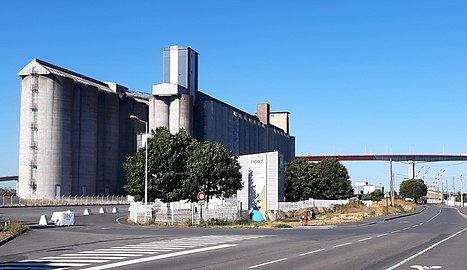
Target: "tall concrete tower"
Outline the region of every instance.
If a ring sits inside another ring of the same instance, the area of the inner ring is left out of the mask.
[[[150,129],[154,129],[158,127],[166,127],[172,133],[176,133],[182,128],[186,130],[189,135],[193,136],[193,108],[198,89],[198,53],[189,47],[173,46],[164,49],[164,82],[153,86],[152,95],[149,100],[149,125]]]

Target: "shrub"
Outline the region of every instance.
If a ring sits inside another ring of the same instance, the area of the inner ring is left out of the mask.
[[[281,223],[281,224],[274,225],[275,228],[292,228],[292,226],[289,226],[291,225]]]

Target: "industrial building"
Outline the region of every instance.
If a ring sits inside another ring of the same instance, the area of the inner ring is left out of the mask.
[[[113,195],[125,193],[124,186],[126,182],[122,165],[127,155],[134,153],[137,148],[137,135],[145,132],[145,124],[129,119],[130,115],[135,115],[140,119],[149,123],[149,128],[167,127],[173,134],[183,128],[191,135],[201,141],[215,141],[223,144],[235,155],[240,155],[274,151],[278,151],[282,160],[291,161],[295,154],[295,138],[289,134],[289,112],[271,112],[268,104],[259,104],[256,115],[252,115],[216,99],[198,90],[198,53],[188,47],[172,46],[164,49],[164,70],[163,83],[153,86],[152,94],[138,93],[116,83],[102,82],[35,58],[18,73],[21,79],[20,147],[18,195],[23,198],[51,198],[64,195],[80,196],[93,195]]]

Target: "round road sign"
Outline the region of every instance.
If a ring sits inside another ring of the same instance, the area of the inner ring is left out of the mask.
[[[206,195],[205,192],[201,191],[197,194],[197,199],[200,201],[204,201],[206,199]]]

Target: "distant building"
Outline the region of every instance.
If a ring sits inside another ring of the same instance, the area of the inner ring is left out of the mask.
[[[371,193],[376,190],[380,190],[383,192],[384,192],[384,188],[385,187],[381,186],[370,184],[367,182],[356,182],[354,186],[353,185],[354,191],[354,195],[360,197],[363,195],[366,195]]]
[[[126,182],[122,165],[127,155],[134,153],[137,148],[137,135],[145,132],[144,124],[130,120],[129,115],[135,115],[149,123],[150,130],[162,126],[166,127],[173,133],[183,128],[194,137],[202,141],[215,141],[223,144],[235,155],[253,154],[263,152],[277,151],[285,161],[291,161],[295,155],[295,138],[289,135],[289,112],[271,112],[268,104],[259,104],[257,115],[252,115],[198,91],[198,53],[187,47],[172,46],[164,50],[164,83],[154,86],[152,95],[139,93],[117,84],[102,82],[35,58],[17,74],[22,78],[21,87],[20,139],[18,195],[23,198],[51,198],[64,195],[113,195],[125,193],[124,186]]]

